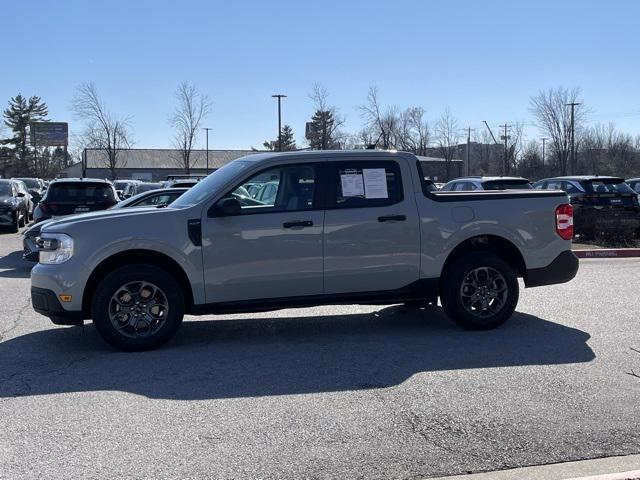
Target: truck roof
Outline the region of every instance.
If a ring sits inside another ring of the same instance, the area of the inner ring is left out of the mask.
[[[249,162],[258,162],[276,157],[297,157],[324,158],[339,157],[347,155],[352,156],[360,156],[370,158],[383,157],[387,158],[391,155],[407,152],[400,152],[393,150],[368,150],[358,149],[356,150],[305,150],[282,152],[269,152],[252,154],[236,159]]]

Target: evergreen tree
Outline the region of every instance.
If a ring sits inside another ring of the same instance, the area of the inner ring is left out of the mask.
[[[282,128],[281,139],[282,137],[282,149],[279,149],[279,139],[272,141],[266,141],[262,144],[266,149],[274,151],[292,151],[297,149],[297,148],[292,129],[289,125],[284,125]]]
[[[45,120],[48,114],[48,110],[46,105],[39,96],[33,96],[28,99],[19,94],[9,100],[9,106],[3,113],[5,120],[5,124],[13,131],[13,136],[3,141],[6,144],[12,144],[14,147],[14,157],[16,162],[15,166],[18,172],[28,173],[30,152],[27,146],[27,126],[32,122]]]
[[[332,110],[317,110],[312,117],[307,134],[307,139],[311,148],[315,150],[322,150],[333,149],[337,147],[337,143],[334,137],[336,128],[336,124]]]

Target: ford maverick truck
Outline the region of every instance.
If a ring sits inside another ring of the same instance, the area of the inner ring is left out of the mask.
[[[573,218],[567,195],[561,191],[512,190],[477,192],[437,192],[427,186],[417,156],[401,152],[363,150],[359,151],[326,151],[253,154],[236,160],[214,172],[167,207],[123,209],[88,213],[54,221],[44,226],[39,241],[39,262],[31,272],[33,308],[59,325],[80,325],[90,318],[103,339],[123,351],[155,348],[170,339],[177,331],[185,315],[222,314],[333,304],[423,304],[440,302],[448,317],[466,329],[496,328],[512,316],[519,297],[519,277],[527,288],[564,282],[574,278],[579,264],[571,249]]]

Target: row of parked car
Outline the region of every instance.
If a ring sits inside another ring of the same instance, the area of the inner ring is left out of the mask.
[[[118,180],[111,182],[107,180],[79,178],[65,179],[59,179],[52,182],[45,196],[38,205],[34,217],[34,225],[23,233],[23,258],[32,261],[38,261],[38,240],[42,227],[47,223],[55,218],[69,215],[109,209],[117,209],[139,207],[154,207],[159,208],[166,207],[198,182],[200,178],[182,177],[184,178],[171,178],[164,182],[146,182],[135,180]]]
[[[20,228],[25,226],[33,217],[36,206],[40,201],[44,195],[48,187],[48,183],[40,179],[32,178],[13,178],[11,179],[0,179],[0,226],[5,227],[9,227],[13,232],[17,232]]]
[[[544,179],[534,182],[522,177],[464,177],[455,179],[445,184],[438,185],[428,180],[429,188],[433,190],[458,192],[524,189],[549,190],[562,190],[568,194],[574,210],[574,233],[582,239],[590,240],[596,237],[631,237],[640,233],[640,178],[623,179],[619,177],[590,175],[564,176]]]

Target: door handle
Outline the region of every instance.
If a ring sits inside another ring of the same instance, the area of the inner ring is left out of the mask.
[[[313,221],[307,220],[305,221],[295,221],[287,222],[283,223],[283,228],[305,227],[309,227],[313,226]]]
[[[388,215],[386,216],[382,216],[378,217],[378,221],[380,222],[395,221],[406,221],[406,215]]]

